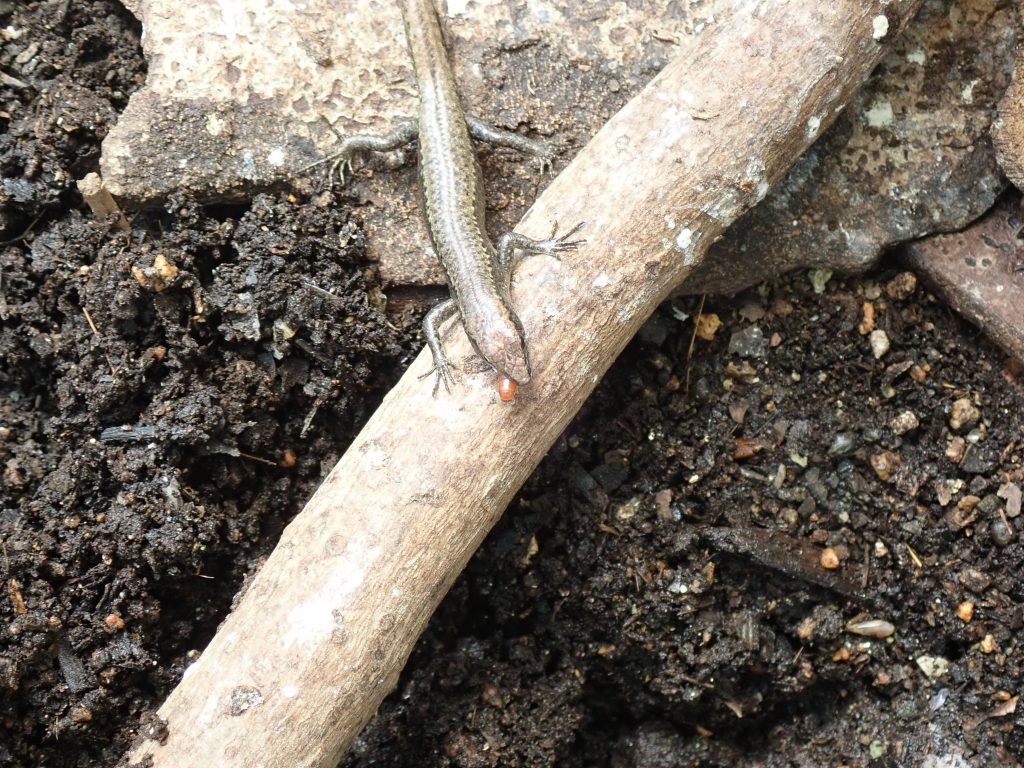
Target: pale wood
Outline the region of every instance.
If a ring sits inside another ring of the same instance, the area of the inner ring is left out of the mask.
[[[77,188],[96,217],[102,219],[114,213],[118,214],[117,225],[122,231],[128,231],[130,226],[117,203],[111,194],[105,187],[101,177],[95,173],[89,173],[84,178],[77,181]]]
[[[519,229],[527,235],[546,236],[553,222],[586,221],[587,246],[560,261],[536,257],[520,267],[513,296],[528,334],[535,375],[513,405],[496,402],[494,374],[465,374],[452,394],[431,398],[430,355],[420,354],[295,521],[211,643],[158,712],[168,722],[166,740],[143,739],[127,757],[135,764],[148,756],[158,768],[333,766],[393,686],[428,618],[511,498],[644,320],[687,275],[724,228],[764,195],[841,107],[921,0],[777,0],[741,4],[728,24],[706,31],[602,129],[530,209]],[[469,355],[468,344],[460,331],[449,347],[457,361]]]

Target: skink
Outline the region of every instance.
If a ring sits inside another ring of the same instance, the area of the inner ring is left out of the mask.
[[[531,379],[531,369],[523,328],[510,303],[511,272],[519,256],[538,254],[552,255],[576,249],[583,241],[571,239],[582,224],[562,236],[537,240],[512,232],[503,235],[495,249],[484,229],[484,201],[481,175],[470,137],[519,150],[540,158],[544,167],[551,161],[547,146],[515,133],[492,127],[464,113],[446,54],[438,18],[431,0],[405,0],[401,3],[406,38],[414,67],[419,94],[418,122],[402,124],[383,136],[355,135],[344,137],[337,152],[323,160],[343,177],[355,153],[365,150],[383,151],[394,149],[418,138],[420,158],[419,171],[427,223],[433,245],[447,277],[452,298],[433,307],[424,318],[424,331],[436,374],[434,393],[442,383],[448,391],[454,380],[450,364],[443,350],[440,330],[443,323],[458,312],[470,342],[476,353],[503,377],[522,384]],[[503,383],[502,398],[511,388]]]

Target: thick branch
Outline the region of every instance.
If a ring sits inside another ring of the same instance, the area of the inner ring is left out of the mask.
[[[166,740],[143,739],[128,756],[133,764],[150,755],[155,766],[333,766],[390,690],[433,610],[512,497],[636,330],[665,296],[683,280],[726,226],[764,195],[843,105],[920,0],[779,0],[745,3],[728,25],[708,30],[603,128],[533,206],[519,228],[527,235],[545,237],[556,220],[568,225],[585,219],[586,247],[559,262],[535,257],[519,270],[513,296],[528,334],[535,374],[513,405],[496,402],[494,375],[466,373],[453,393],[432,399],[429,354],[420,355],[292,525],[210,645],[158,712],[168,722]],[[459,334],[449,347],[456,361],[470,355],[466,339]]]

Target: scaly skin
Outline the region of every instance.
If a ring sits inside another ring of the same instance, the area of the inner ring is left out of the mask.
[[[484,200],[480,173],[454,77],[447,58],[436,13],[430,0],[406,0],[402,6],[405,31],[416,74],[419,96],[418,128],[420,157],[420,173],[428,227],[468,337],[476,352],[491,366],[521,384],[529,381],[531,373],[520,323],[509,302],[509,274],[500,274],[497,253],[485,234],[483,218]]]
[[[540,158],[543,166],[550,164],[550,152],[544,144],[512,132],[495,129],[464,113],[446,53],[437,16],[431,0],[402,0],[401,5],[406,37],[414,66],[419,94],[418,124],[401,124],[385,136],[353,135],[344,138],[337,153],[312,165],[331,162],[331,174],[350,171],[353,154],[364,150],[383,151],[399,147],[419,136],[420,174],[426,218],[433,245],[448,279],[452,298],[430,310],[424,321],[424,332],[433,357],[437,381],[448,389],[454,378],[441,344],[440,326],[457,312],[461,317],[468,339],[479,356],[496,371],[520,384],[530,381],[531,371],[522,326],[510,303],[510,277],[516,255],[553,254],[576,249],[581,242],[570,239],[579,226],[565,235],[540,241],[512,232],[502,237],[497,251],[485,234],[482,180],[470,137],[510,147]]]

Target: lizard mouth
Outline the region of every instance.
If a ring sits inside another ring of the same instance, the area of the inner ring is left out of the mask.
[[[524,384],[529,382],[531,378],[531,372],[528,360],[520,342],[517,349],[505,348],[504,354],[494,361],[498,363],[495,367],[501,375],[505,376],[519,384]]]
[[[525,355],[507,354],[508,355],[490,357],[481,355],[494,369],[502,378],[506,378],[518,384],[524,384],[529,382],[531,378],[531,370]]]
[[[487,323],[481,322],[475,327],[467,328],[468,334],[477,352],[486,362],[500,374],[520,384],[527,383],[531,377],[531,371],[523,339],[513,322],[500,322],[491,317]]]

